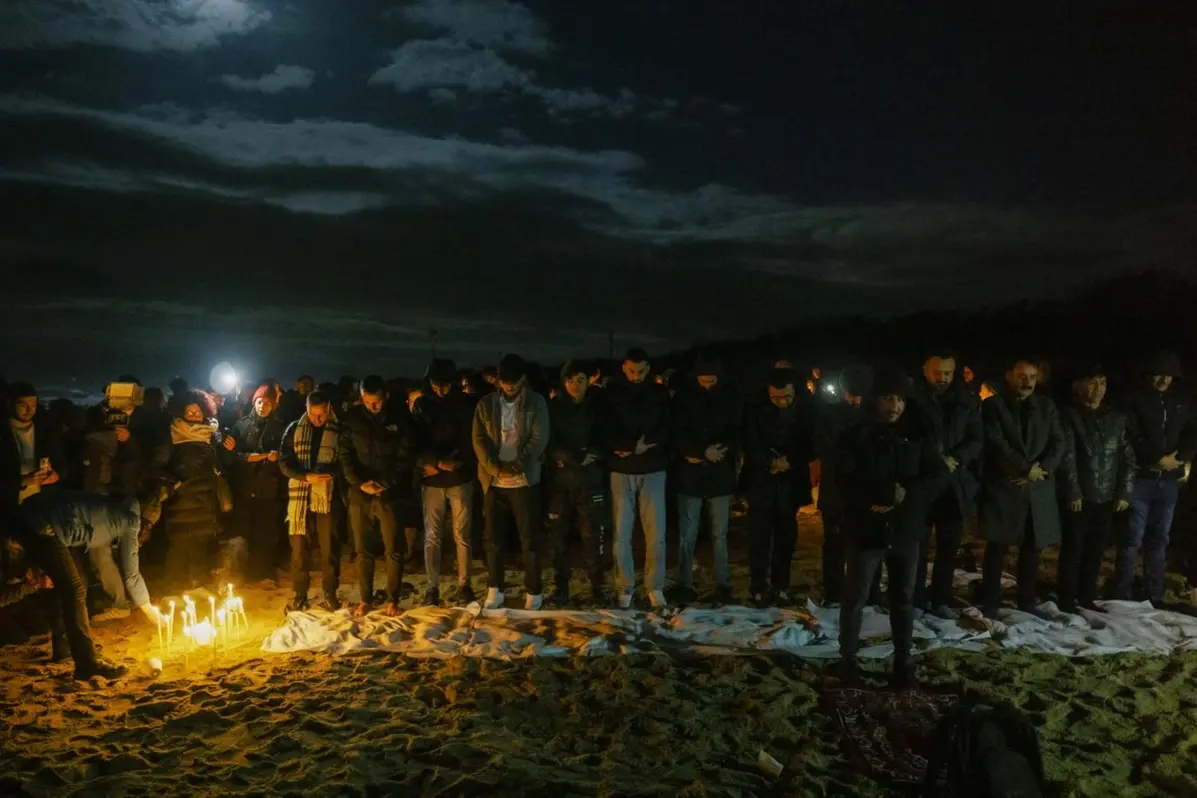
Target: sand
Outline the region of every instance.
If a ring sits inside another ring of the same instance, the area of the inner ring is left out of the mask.
[[[70,665],[50,665],[47,638],[0,649],[0,795],[360,795],[743,796],[767,794],[772,781],[754,765],[760,748],[799,767],[795,795],[883,795],[885,790],[856,770],[841,745],[835,724],[818,710],[822,666],[788,657],[763,655],[686,657],[662,652],[587,659],[532,659],[509,663],[474,659],[418,660],[385,653],[263,655],[257,645],[281,619],[287,591],[242,589],[252,630],[242,644],[211,658],[171,659],[156,678],[144,663],[156,654],[155,629],[136,617],[96,627],[105,657],[131,665],[132,676],[114,684],[72,682]],[[923,682],[967,686],[1024,707],[1038,725],[1048,776],[1069,796],[1197,795],[1197,652],[1163,657],[1119,655],[1077,659],[1001,650],[983,654],[939,650],[919,660]],[[817,594],[820,536],[816,518],[805,520],[795,566],[796,592]],[[747,577],[744,552],[736,552],[735,586],[743,595]],[[886,663],[868,665],[880,677]]]

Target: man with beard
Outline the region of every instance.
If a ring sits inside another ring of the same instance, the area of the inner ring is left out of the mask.
[[[758,607],[790,605],[790,570],[798,532],[797,511],[811,501],[809,461],[813,458],[813,421],[808,396],[798,397],[795,373],[788,369],[775,369],[770,376],[767,387],[767,399],[751,405],[745,415],[743,434],[744,456],[741,484],[747,502],[750,555],[750,600]]]
[[[594,605],[600,607],[605,605],[603,581],[604,565],[602,559],[606,550],[605,527],[609,510],[603,480],[599,421],[595,396],[591,394],[587,371],[578,362],[570,361],[561,369],[562,393],[549,403],[550,428],[548,454],[550,491],[548,519],[553,539],[553,564],[556,576],[556,584],[550,602],[559,606],[569,605],[570,566],[568,552],[568,538],[572,522],[576,518]]]
[[[473,448],[478,461],[478,475],[484,495],[485,537],[489,573],[486,609],[503,607],[505,582],[504,553],[511,526],[517,529],[523,552],[526,610],[540,610],[543,600],[539,556],[539,527],[542,520],[539,503],[542,461],[550,436],[549,412],[544,398],[529,387],[524,361],[516,355],[506,355],[498,366],[498,391],[482,397],[476,407],[473,425]]]
[[[334,533],[333,515],[334,481],[338,463],[339,426],[333,413],[331,397],[319,390],[308,395],[306,413],[300,420],[290,425],[284,435],[279,462],[280,470],[289,480],[287,522],[292,555],[291,568],[294,598],[285,611],[303,611],[308,609],[312,540],[317,539],[323,562],[322,583],[324,596],[323,609],[334,611],[340,607],[336,594],[339,582],[339,541]]]
[[[981,530],[987,542],[983,568],[982,601],[985,618],[997,620],[1002,574],[1009,546],[1018,546],[1018,609],[1028,612],[1035,610],[1040,548],[1060,543],[1061,533],[1055,478],[1067,448],[1054,401],[1036,393],[1039,370],[1036,358],[1018,358],[1008,365],[1004,391],[981,405],[985,436]]]
[[[700,356],[695,364],[692,378],[675,394],[671,416],[673,427],[673,447],[677,456],[676,479],[678,498],[679,539],[677,572],[678,598],[682,603],[692,602],[697,596],[694,586],[695,551],[702,512],[705,507],[712,537],[715,571],[714,603],[732,604],[727,541],[731,498],[736,482],[736,458],[740,447],[741,407],[738,396],[722,377],[722,369],[718,359],[711,356]]]
[[[930,534],[924,535],[920,550],[920,570],[916,580],[914,603],[917,614],[929,605],[937,616],[950,620],[958,616],[952,595],[956,555],[962,541],[966,521],[975,519],[979,482],[976,475],[983,447],[984,433],[979,400],[969,394],[956,374],[957,360],[945,349],[924,359],[923,386],[912,395],[912,410],[917,411],[924,435],[934,440],[951,475],[943,492],[931,499],[927,521],[936,535],[936,553],[931,582],[929,602],[925,570]]]
[[[279,523],[282,517],[282,477],[278,464],[285,425],[277,414],[274,390],[268,385],[261,385],[253,392],[251,413],[238,421],[224,440],[233,453],[232,486],[235,492],[234,505],[235,522],[241,527],[240,535],[246,540],[248,547],[248,577],[272,586],[276,576],[275,568],[281,532]]]
[[[397,615],[401,596],[405,540],[400,532],[395,503],[396,485],[404,461],[409,459],[410,444],[397,424],[389,422],[386,411],[388,396],[383,377],[371,374],[360,383],[360,404],[349,409],[342,418],[338,454],[341,471],[349,492],[349,522],[354,543],[359,580],[359,602],[354,609],[354,616],[361,617],[368,612],[373,600],[374,556],[369,545],[369,535],[373,524],[377,523],[383,544],[386,570],[386,616]]]
[[[909,382],[902,372],[879,372],[866,405],[867,419],[845,432],[834,465],[844,504],[844,532],[848,553],[846,596],[840,615],[841,674],[846,681],[854,681],[858,674],[857,656],[863,611],[879,568],[884,561],[889,578],[890,620],[894,648],[893,673],[895,687],[906,687],[914,680],[910,660],[914,618],[913,595],[919,566],[919,545],[924,533],[928,502],[942,490],[949,472],[933,438],[920,436],[918,424],[903,423]]]
[[[39,407],[37,392],[31,384],[18,382],[8,385],[8,396],[11,402],[7,433],[0,441],[0,483],[3,487],[0,497],[0,512],[12,511],[21,503],[41,490],[58,482],[58,473],[50,462],[56,451],[50,430],[37,419]]]
[[[470,581],[471,555],[471,537],[476,469],[472,438],[473,405],[458,386],[456,365],[450,360],[433,359],[426,372],[426,391],[415,401],[413,414],[417,439],[416,470],[421,479],[421,492],[424,526],[424,554],[429,586],[425,599],[425,604],[434,605],[440,602],[439,582],[442,563],[442,543],[446,526],[451,526],[456,548],[458,593],[455,600],[463,606],[476,600]]]
[[[1094,365],[1081,371],[1074,385],[1074,403],[1062,413],[1062,426],[1068,446],[1062,468],[1062,494],[1069,507],[1058,565],[1058,589],[1059,607],[1063,612],[1076,613],[1079,606],[1092,611],[1101,611],[1095,604],[1100,568],[1104,550],[1109,542],[1115,516],[1129,509],[1136,473],[1134,454],[1127,435],[1126,415],[1104,403],[1108,380],[1101,366]]]
[[[1197,428],[1190,399],[1177,390],[1175,381],[1182,376],[1179,358],[1171,352],[1161,352],[1154,357],[1146,370],[1146,383],[1133,393],[1128,404],[1128,435],[1135,452],[1137,471],[1125,539],[1119,545],[1114,578],[1115,598],[1130,600],[1136,562],[1141,548],[1144,561],[1144,580],[1148,598],[1157,606],[1163,601],[1166,558],[1173,518],[1179,495],[1179,483],[1197,451]]]
[[[622,364],[622,374],[613,378],[604,390],[604,437],[610,452],[609,464],[614,518],[614,546],[620,609],[630,608],[635,587],[635,570],[632,543],[635,515],[638,509],[646,543],[646,556],[644,580],[650,603],[655,610],[667,608],[664,592],[666,557],[666,471],[669,459],[666,449],[670,431],[670,398],[667,389],[649,379],[651,368],[644,350],[637,348],[629,351]]]

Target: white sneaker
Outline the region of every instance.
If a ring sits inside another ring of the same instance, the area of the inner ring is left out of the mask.
[[[487,596],[484,605],[484,609],[497,609],[503,606],[505,599],[505,595],[498,588],[488,588]]]
[[[633,592],[621,592],[618,601],[619,608],[626,610],[631,608],[633,599]]]
[[[668,605],[662,590],[654,590],[649,593],[650,603],[653,609],[664,609],[668,608]]]
[[[527,594],[525,601],[525,610],[537,611],[541,609],[543,602],[543,594]]]

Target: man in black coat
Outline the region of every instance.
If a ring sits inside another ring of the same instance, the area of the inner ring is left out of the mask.
[[[603,481],[601,431],[596,397],[590,390],[587,370],[575,361],[569,361],[561,370],[562,392],[548,404],[551,430],[547,452],[547,480],[549,488],[548,518],[551,534],[556,583],[550,602],[563,606],[569,603],[570,564],[568,554],[568,537],[572,521],[576,518],[594,605],[605,606],[603,557],[607,550],[606,529],[609,513],[606,491]]]
[[[1094,604],[1103,552],[1110,540],[1115,515],[1127,511],[1134,487],[1136,470],[1134,452],[1128,439],[1126,415],[1105,403],[1107,380],[1104,369],[1097,364],[1082,370],[1074,384],[1073,404],[1062,412],[1061,424],[1068,446],[1062,469],[1062,496],[1068,508],[1058,566],[1058,596],[1060,610],[1074,614],[1079,606],[1094,611],[1102,611]]]
[[[981,531],[987,543],[983,568],[982,597],[984,616],[996,620],[1000,598],[1002,574],[1009,546],[1018,546],[1018,609],[1029,612],[1035,609],[1040,549],[1060,543],[1061,529],[1055,478],[1067,449],[1055,402],[1035,392],[1040,371],[1035,358],[1017,358],[1008,366],[1004,391],[983,403],[982,411],[985,436],[983,492],[981,506]]]
[[[914,616],[913,595],[920,562],[919,553],[929,501],[941,492],[950,474],[933,438],[922,437],[918,424],[903,423],[910,381],[900,372],[878,373],[866,407],[867,419],[844,433],[835,462],[836,474],[843,496],[845,537],[848,550],[848,571],[845,601],[841,609],[839,638],[844,679],[850,681],[856,677],[862,615],[875,576],[884,561],[889,577],[890,617],[894,647],[893,672],[896,687],[907,686],[913,679],[910,663]]]
[[[1119,544],[1115,572],[1115,599],[1130,599],[1135,567],[1140,548],[1143,552],[1145,584],[1149,600],[1156,604],[1163,601],[1166,557],[1173,517],[1179,496],[1179,483],[1197,452],[1197,425],[1191,400],[1179,392],[1174,382],[1182,376],[1179,358],[1173,353],[1156,354],[1147,368],[1145,382],[1131,397],[1127,407],[1129,437],[1135,452],[1137,469],[1125,539]]]
[[[797,380],[792,369],[776,369],[770,374],[765,399],[751,403],[745,413],[743,427],[744,461],[740,479],[743,493],[747,501],[750,556],[750,599],[756,606],[786,606],[792,602],[789,594],[791,564],[798,534],[797,515],[799,508],[812,502],[809,462],[813,459],[813,411],[807,394],[798,395]]]
[[[695,551],[702,512],[705,506],[712,538],[715,569],[715,604],[732,604],[727,540],[731,500],[736,484],[736,459],[740,449],[741,405],[735,391],[722,377],[722,367],[717,358],[706,356],[697,359],[691,377],[675,394],[672,410],[672,448],[677,458],[675,476],[678,500],[679,536],[677,571],[678,599],[686,604],[697,598],[694,586]]]
[[[237,422],[225,439],[226,448],[231,442],[233,457],[231,481],[234,492],[234,521],[248,548],[247,576],[254,581],[274,581],[280,541],[285,535],[282,525],[284,497],[283,477],[278,465],[282,441],[287,425],[275,406],[275,393],[269,385],[263,385],[254,390],[251,412]]]
[[[384,380],[378,375],[369,375],[360,384],[361,403],[346,410],[341,420],[338,455],[341,471],[349,492],[349,522],[357,555],[356,559],[359,581],[359,602],[353,613],[359,617],[367,613],[373,600],[374,557],[368,540],[373,524],[377,523],[383,544],[386,573],[386,615],[396,615],[401,597],[405,539],[400,531],[393,497],[403,461],[410,458],[411,441],[407,440],[397,424],[390,423],[385,409],[388,397]]]
[[[929,596],[925,571],[930,534],[924,535],[920,551],[921,570],[917,581],[914,600],[917,611],[930,607],[938,616],[950,619],[956,617],[952,591],[957,552],[962,541],[965,523],[976,518],[976,499],[979,488],[978,473],[984,438],[980,401],[966,391],[957,374],[957,360],[948,351],[941,351],[926,358],[923,367],[924,382],[912,394],[912,407],[924,428],[923,434],[934,439],[951,476],[943,492],[930,502],[927,522],[936,535],[936,553]]]

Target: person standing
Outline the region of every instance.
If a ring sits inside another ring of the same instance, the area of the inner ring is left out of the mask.
[[[8,420],[8,429],[0,449],[0,481],[2,485],[4,506],[10,511],[30,497],[59,481],[58,469],[64,465],[55,461],[59,460],[52,431],[38,419],[39,403],[36,389],[29,383],[16,382],[9,385],[7,393],[11,404]]]
[[[858,676],[857,657],[863,613],[876,576],[883,562],[888,570],[891,632],[894,646],[893,675],[895,687],[906,687],[914,681],[910,660],[914,617],[913,595],[920,565],[919,548],[924,532],[928,504],[943,488],[950,474],[933,438],[922,436],[918,424],[903,423],[909,386],[907,376],[899,372],[878,372],[866,408],[867,418],[844,433],[835,462],[836,476],[843,495],[844,533],[848,556],[845,602],[841,608],[839,638],[843,679],[850,682]]]
[[[1074,384],[1073,404],[1062,412],[1062,427],[1068,445],[1062,468],[1062,494],[1068,508],[1058,566],[1058,596],[1060,610],[1076,614],[1078,606],[1101,613],[1095,602],[1103,553],[1110,540],[1115,517],[1129,509],[1136,476],[1135,455],[1128,438],[1126,415],[1106,404],[1107,377],[1101,365],[1092,365],[1082,370]]]
[[[722,369],[717,357],[702,356],[695,363],[692,379],[674,396],[672,411],[672,447],[678,460],[676,470],[678,501],[679,537],[677,572],[678,598],[682,603],[693,602],[697,596],[694,586],[695,552],[702,512],[705,508],[711,530],[715,569],[715,604],[733,603],[728,555],[728,532],[731,498],[736,486],[736,459],[739,455],[742,412],[738,396],[722,377]]]
[[[1144,581],[1148,599],[1158,606],[1164,599],[1166,556],[1174,514],[1179,496],[1179,483],[1197,452],[1197,425],[1191,400],[1177,390],[1176,380],[1183,376],[1179,358],[1171,352],[1162,352],[1153,357],[1147,368],[1144,383],[1133,393],[1127,406],[1128,435],[1135,453],[1137,470],[1125,538],[1118,547],[1114,579],[1114,598],[1125,600],[1131,599],[1135,567],[1141,549],[1144,562]]]
[[[648,355],[637,347],[626,354],[622,364],[622,374],[615,377],[603,390],[604,438],[608,447],[614,522],[614,546],[619,608],[630,608],[635,587],[635,570],[632,545],[635,516],[638,510],[646,541],[645,586],[650,603],[655,610],[668,607],[664,594],[666,559],[666,471],[669,460],[667,449],[670,431],[670,397],[667,389],[649,379],[651,370]]]
[[[517,355],[506,355],[498,366],[498,390],[481,398],[476,407],[473,425],[473,449],[478,462],[478,476],[484,496],[485,538],[488,567],[488,591],[485,607],[493,610],[503,606],[505,582],[504,553],[510,528],[515,526],[523,550],[526,610],[540,610],[543,600],[539,554],[541,517],[540,508],[540,484],[543,457],[549,441],[550,427],[548,408],[544,398],[529,387],[524,361]]]
[[[232,446],[233,459],[232,480],[235,519],[240,529],[239,536],[246,541],[248,550],[247,575],[252,580],[273,586],[276,575],[276,560],[281,532],[283,479],[278,463],[286,426],[278,415],[273,391],[269,385],[261,385],[254,391],[251,412],[237,422],[225,439],[225,446]]]
[[[289,479],[287,518],[289,539],[291,546],[291,575],[294,597],[285,612],[308,610],[308,591],[310,584],[311,551],[314,539],[318,544],[322,560],[323,610],[334,611],[341,607],[336,595],[339,584],[339,540],[335,534],[333,521],[334,483],[338,465],[339,424],[333,411],[331,396],[316,390],[306,398],[307,411],[303,417],[289,426],[284,434],[279,461],[280,471]]]
[[[796,375],[790,369],[775,369],[770,376],[766,391],[767,399],[751,404],[745,414],[743,433],[744,459],[741,483],[748,507],[750,574],[750,600],[756,607],[787,606],[793,602],[789,594],[791,565],[798,535],[797,515],[799,508],[812,502],[809,462],[813,459],[813,421],[809,395],[804,392],[799,399]]]
[[[1018,546],[1018,608],[1029,613],[1035,610],[1040,549],[1060,543],[1061,529],[1055,478],[1065,456],[1067,447],[1055,403],[1036,392],[1039,369],[1036,359],[1022,358],[1012,360],[1007,368],[1003,392],[982,404],[985,439],[982,498],[980,510],[981,529],[986,544],[981,592],[984,616],[997,620],[1003,570],[1009,546]]]
[[[576,519],[584,553],[583,557],[589,579],[593,605],[600,607],[605,606],[603,557],[607,550],[606,527],[609,511],[601,464],[603,453],[596,396],[591,392],[587,370],[575,361],[569,361],[561,370],[562,392],[549,403],[550,433],[547,451],[549,492],[548,524],[552,534],[553,565],[556,577],[551,603],[561,606],[569,605],[570,563],[568,553],[569,530]]]

